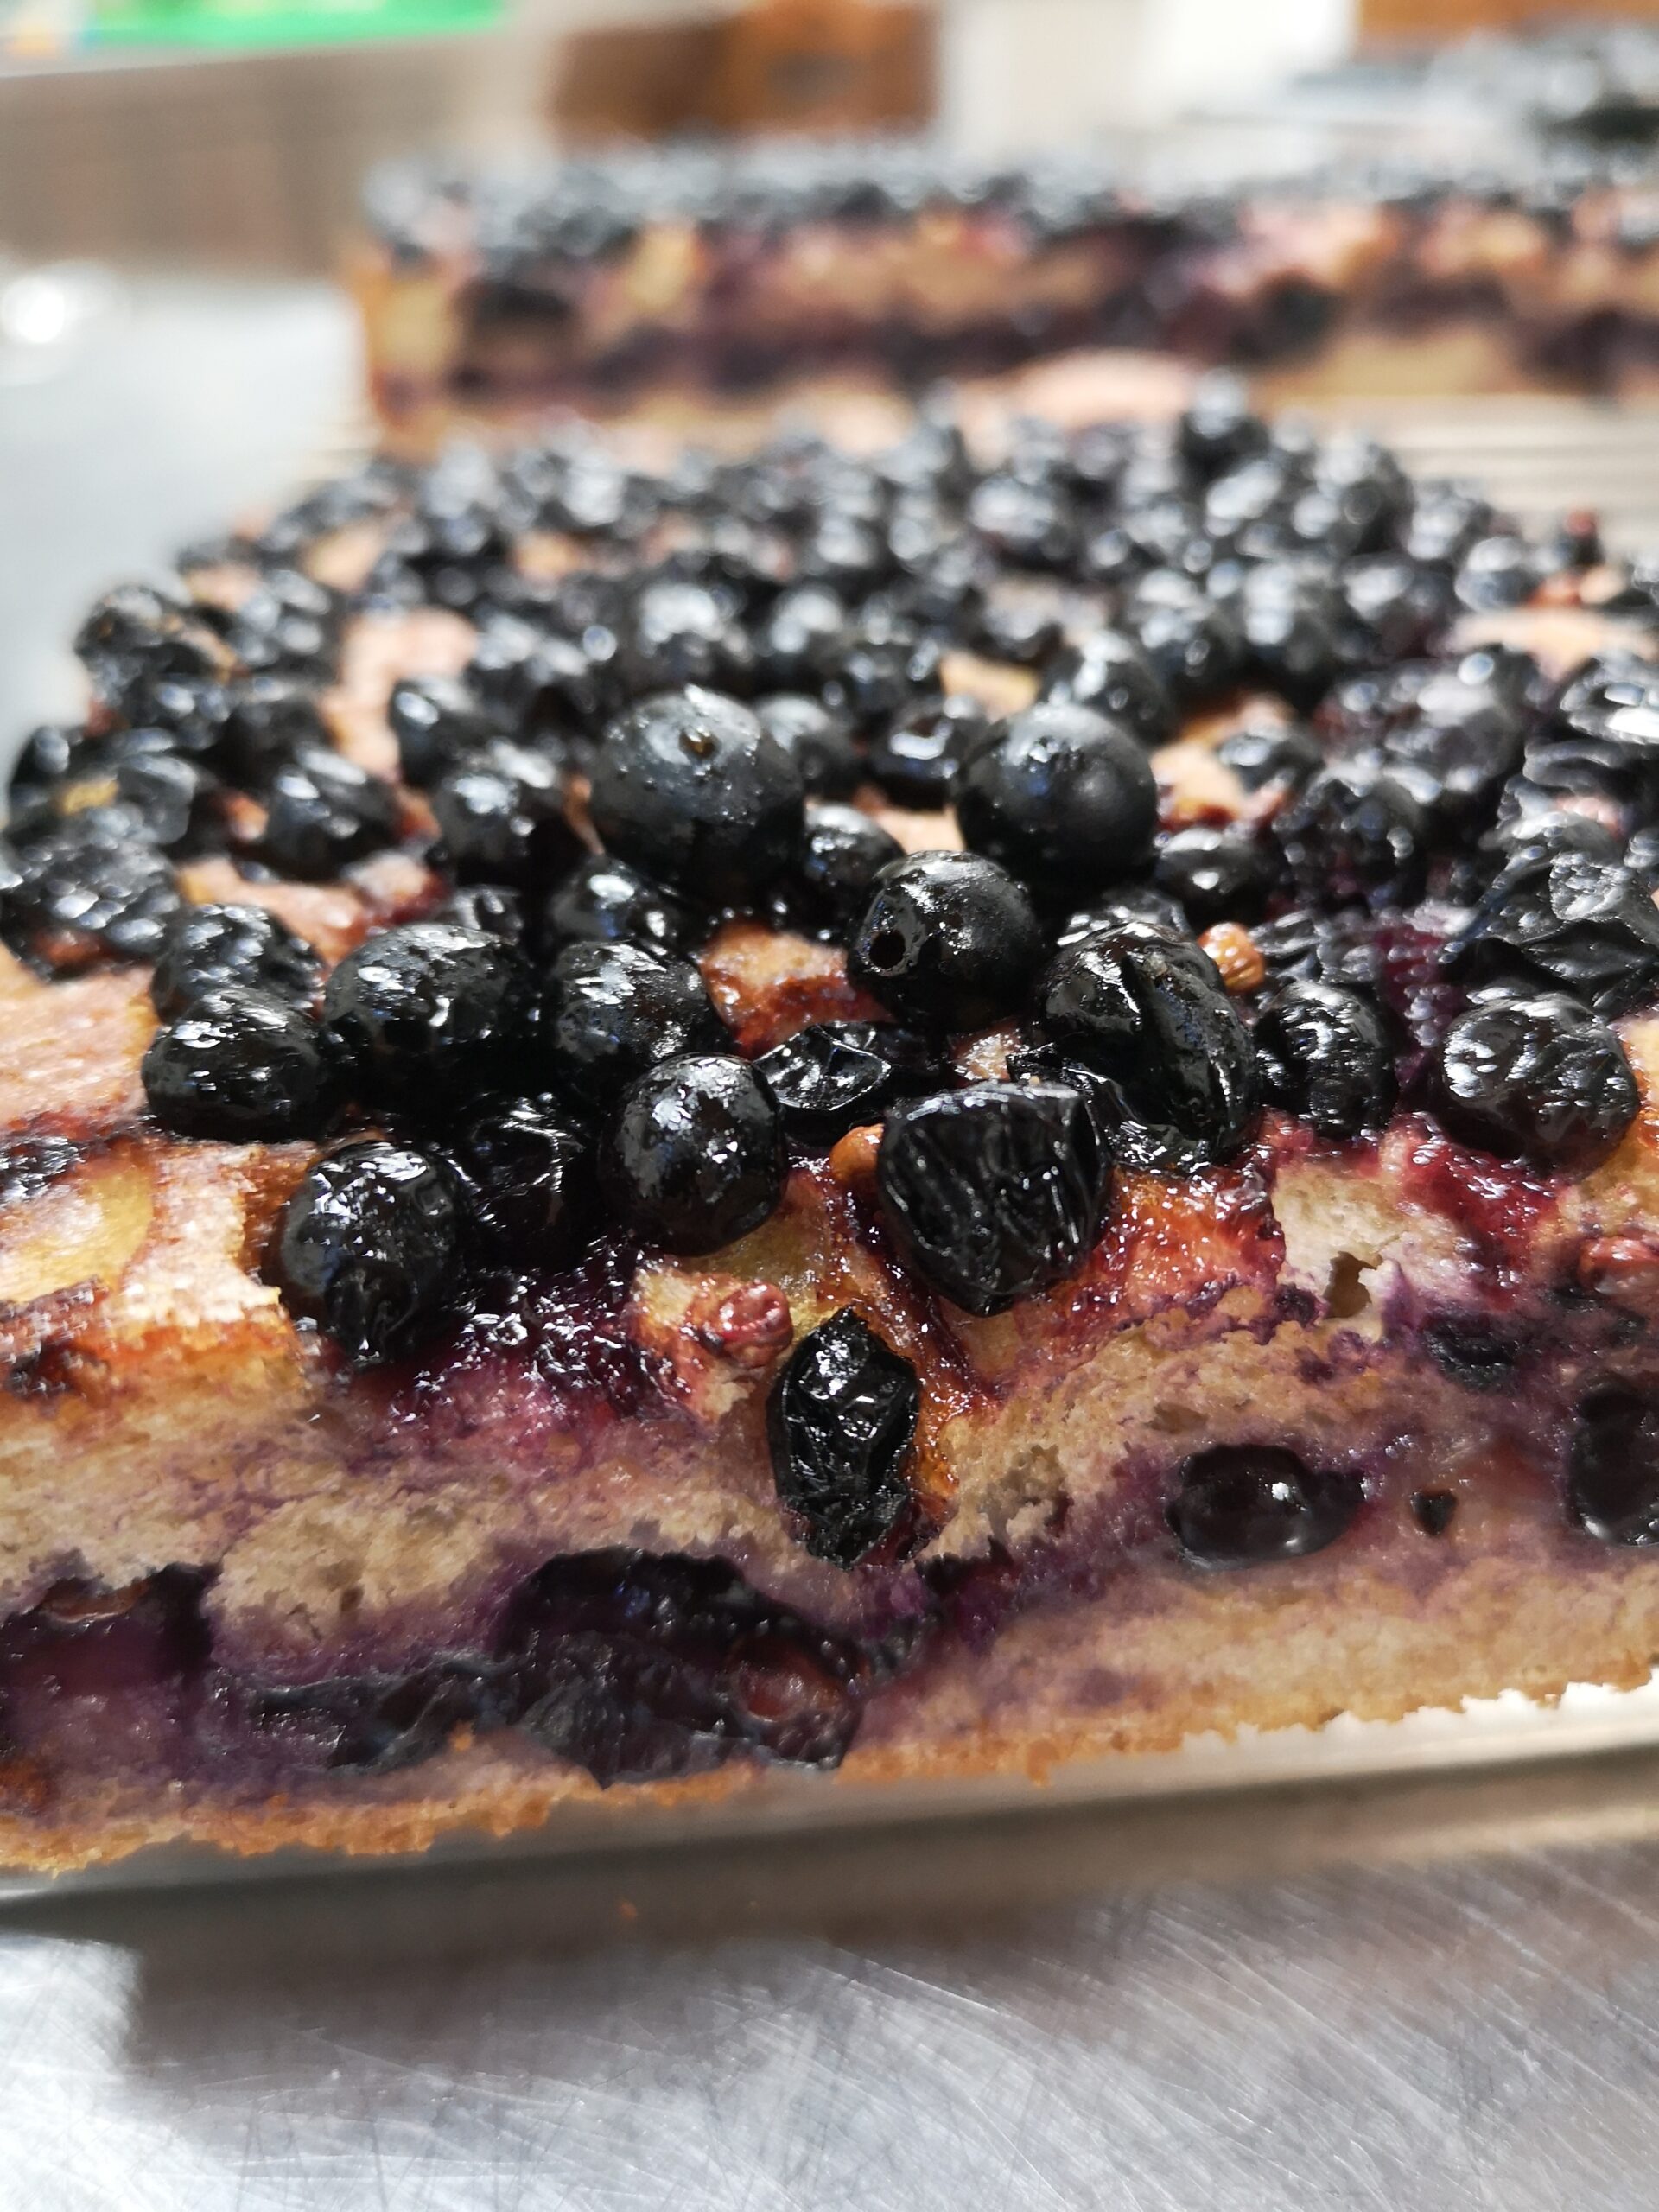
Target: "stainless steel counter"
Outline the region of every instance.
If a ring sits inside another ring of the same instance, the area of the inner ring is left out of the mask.
[[[0,2212],[976,2212],[1080,2206],[1127,2212],[1650,2212],[1659,2196],[1659,1750],[1540,1764],[1081,1808],[1058,1803],[992,1819],[539,1859],[32,1898],[0,1907]],[[280,485],[339,420],[351,391],[349,336],[337,308],[315,291],[211,299],[191,289],[144,290],[124,336],[54,385],[0,391],[0,675],[6,728],[65,701],[60,641],[90,591]],[[1596,468],[1631,524],[1648,509],[1656,441],[1580,410],[1560,495],[1577,499]],[[1500,407],[1411,433],[1419,454],[1491,467],[1524,491],[1539,433]]]
[[[1528,1773],[1084,1812],[483,1871],[376,1874],[13,1909],[0,1925],[0,2201],[36,2212],[829,2212],[1099,2206],[1141,2212],[1648,2212],[1659,2144],[1653,2084],[1659,2024],[1659,1759],[1649,1755]]]

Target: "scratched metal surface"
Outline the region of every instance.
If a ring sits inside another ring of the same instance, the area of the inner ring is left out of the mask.
[[[1591,1715],[1594,1756],[1446,1772],[1459,1745],[1441,1740],[1427,1772],[866,1829],[290,1879],[34,1896],[0,1904],[0,2212],[988,2212],[1052,2205],[1139,2212],[1649,2212],[1659,2197],[1659,1768],[1652,1701]],[[312,293],[286,315],[162,289],[143,295],[134,343],[79,367],[74,385],[0,398],[0,677],[7,727],[60,704],[61,669],[41,654],[43,619],[282,480],[346,404],[352,357],[340,319]],[[1422,466],[1486,471],[1522,505],[1604,499],[1626,542],[1659,532],[1659,437],[1598,410],[1487,403],[1458,410],[1373,410]]]
[[[1587,1768],[1236,1801],[1220,1814],[1142,1807],[486,1873],[411,1875],[13,1909],[0,1933],[0,2202],[37,2212],[979,2212],[1058,2205],[1150,2212],[1650,2212],[1659,2133],[1652,2084],[1659,2053],[1659,1765],[1650,1755]]]

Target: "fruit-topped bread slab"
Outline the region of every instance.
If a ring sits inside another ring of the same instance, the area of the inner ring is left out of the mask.
[[[372,180],[352,277],[364,320],[372,393],[386,431],[418,450],[459,425],[524,424],[551,407],[744,419],[804,391],[819,404],[1075,357],[1073,383],[1122,407],[1167,387],[1153,359],[1239,368],[1278,398],[1510,391],[1652,392],[1659,374],[1659,200],[1649,147],[1529,144],[1512,130],[1491,161],[1402,160],[1386,168],[1337,164],[1304,175],[1176,188],[1119,174],[1086,148],[986,165],[918,142],[803,141],[637,149],[500,171],[429,162],[391,167]],[[604,520],[606,493],[579,477],[569,496],[582,522]]]
[[[797,435],[738,462],[689,452],[653,474],[577,433],[500,457],[458,449],[426,472],[378,462],[98,603],[78,637],[91,693],[83,725],[35,732],[13,772],[0,910],[8,1051],[0,1085],[0,1854],[55,1870],[175,1840],[401,1851],[462,1825],[507,1830],[578,1801],[696,1803],[790,1764],[880,1783],[1007,1771],[1222,1732],[1645,1678],[1659,1643],[1659,704],[1654,572],[1606,557],[1588,518],[1529,535],[1466,486],[1415,484],[1376,446],[1269,426],[1211,388],[1163,430],[1018,424],[988,453],[931,416],[874,458]]]

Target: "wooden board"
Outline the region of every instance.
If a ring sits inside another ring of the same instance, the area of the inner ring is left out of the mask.
[[[626,137],[652,139],[689,131],[882,131],[913,129],[931,120],[936,107],[937,10],[919,0],[760,0],[735,10],[712,8],[706,17],[630,24],[574,33],[557,49],[548,103],[550,119],[565,143],[586,144]]]
[[[1449,42],[1473,29],[1520,30],[1580,18],[1587,21],[1613,17],[1651,21],[1659,20],[1659,8],[1655,0],[1359,0],[1359,30],[1362,40],[1409,40],[1417,43]]]

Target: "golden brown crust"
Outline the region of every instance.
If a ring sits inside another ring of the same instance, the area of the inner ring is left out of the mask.
[[[48,984],[33,975],[7,950],[0,947],[0,1018],[6,1033],[6,1051],[0,1063],[0,1128],[10,1136],[48,1131],[76,1139],[100,1136],[135,1122],[145,1110],[137,1065],[156,1025],[144,976],[128,971],[102,972]]]
[[[601,399],[582,405],[582,416],[602,423],[626,450],[645,464],[659,461],[688,440],[738,454],[806,416],[833,442],[854,452],[876,451],[904,433],[910,406],[880,374],[806,373],[781,382],[761,398],[734,398],[687,384],[633,398],[610,411]],[[1197,372],[1166,355],[1084,348],[1014,371],[954,379],[953,391],[964,429],[976,441],[996,436],[1011,417],[1038,413],[1072,425],[1105,419],[1160,421],[1177,414],[1192,392]],[[417,405],[380,405],[382,442],[387,450],[413,460],[429,459],[456,435],[495,442],[523,436],[526,416],[553,423],[569,412],[563,404],[502,409],[456,402],[436,389]]]

